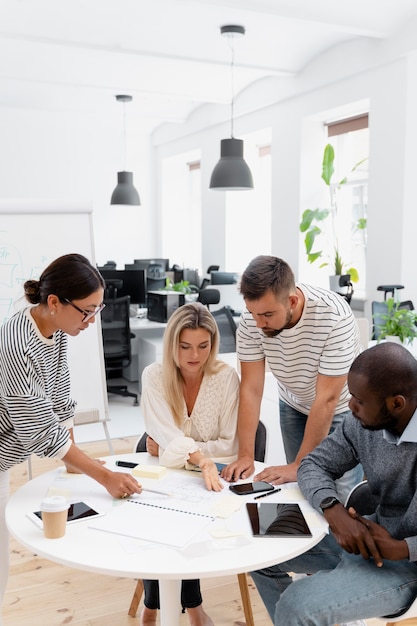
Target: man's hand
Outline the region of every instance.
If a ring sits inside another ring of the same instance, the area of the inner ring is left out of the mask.
[[[221,472],[221,477],[225,480],[229,482],[235,482],[241,479],[249,478],[253,474],[255,467],[254,463],[254,459],[249,457],[243,458],[243,457],[225,467]]]
[[[349,515],[354,519],[364,525],[372,537],[382,558],[390,560],[400,560],[409,558],[408,543],[404,540],[398,540],[392,537],[384,527],[358,514],[353,507],[350,507],[348,511]]]
[[[260,480],[268,482],[275,485],[281,484],[289,482],[297,482],[297,477],[298,463],[293,462],[293,463],[287,465],[279,466],[272,466],[264,469],[258,474],[254,476],[254,480]]]

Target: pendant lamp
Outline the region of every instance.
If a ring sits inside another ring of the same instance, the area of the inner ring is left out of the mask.
[[[253,180],[251,172],[243,157],[244,149],[244,141],[233,136],[234,112],[234,37],[245,35],[245,27],[236,25],[226,25],[221,27],[221,35],[228,36],[232,53],[231,66],[231,138],[221,140],[221,154],[220,159],[213,171],[210,182],[210,189],[214,189],[222,191],[253,189]]]
[[[117,185],[114,190],[111,197],[111,205],[129,205],[140,206],[140,201],[139,195],[133,184],[133,173],[129,171],[124,170],[117,173]],[[127,151],[126,146],[126,103],[131,102],[133,97],[129,95],[116,95],[116,100],[123,103],[123,130],[124,152],[124,167],[126,167],[126,155]]]

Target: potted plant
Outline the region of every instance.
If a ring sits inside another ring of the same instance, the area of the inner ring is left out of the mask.
[[[179,293],[181,293],[188,297],[187,300],[192,301],[196,299],[189,295],[192,294],[198,294],[199,290],[197,286],[190,284],[189,281],[184,280],[174,283],[167,276],[166,281],[166,285],[161,290],[169,291],[173,291]]]
[[[398,341],[404,344],[408,343],[412,343],[417,336],[417,314],[414,310],[406,309],[402,309],[398,307],[398,302],[393,298],[386,300],[387,308],[386,314],[378,315],[378,342],[382,339]],[[391,339],[395,337],[397,339]]]
[[[342,275],[349,275],[351,282],[358,282],[359,278],[358,272],[356,268],[351,266],[343,261],[339,247],[336,229],[337,207],[337,190],[347,182],[347,177],[344,177],[340,182],[335,185],[332,181],[334,170],[334,149],[331,144],[327,144],[324,150],[322,166],[322,178],[329,190],[330,202],[330,208],[326,208],[306,209],[303,213],[301,222],[299,228],[302,233],[305,233],[304,242],[308,262],[311,263],[321,260],[320,267],[332,265],[334,274],[337,278],[337,285],[339,285],[339,277]],[[333,253],[325,255],[323,250],[313,250],[317,237],[323,233],[321,226],[329,217],[331,221],[330,228],[330,234],[334,248]],[[355,224],[355,230],[365,230],[366,226],[366,218],[360,218]],[[364,161],[364,159],[355,165],[352,172]]]

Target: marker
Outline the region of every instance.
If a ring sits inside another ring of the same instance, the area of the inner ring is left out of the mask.
[[[272,490],[257,496],[254,498],[255,500],[271,495],[280,491],[281,491],[281,488],[277,488],[277,489]]]
[[[124,461],[119,460],[115,462],[115,465],[119,467],[132,468],[134,468],[139,464],[137,463],[130,462]]]

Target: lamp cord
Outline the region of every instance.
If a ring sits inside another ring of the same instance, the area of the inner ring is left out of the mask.
[[[231,137],[234,138],[234,91],[235,93],[234,84],[234,74],[235,52],[233,42],[234,38],[233,35],[228,35],[228,43],[231,50]]]

